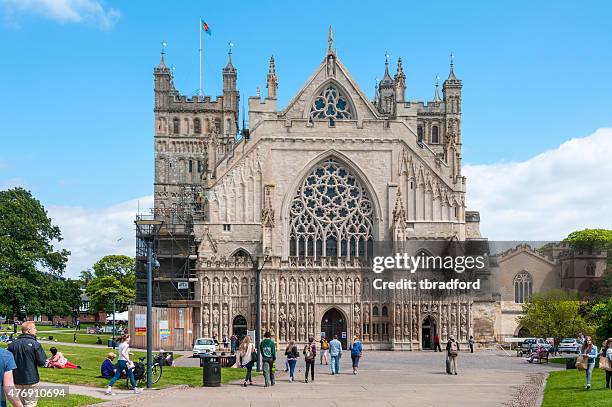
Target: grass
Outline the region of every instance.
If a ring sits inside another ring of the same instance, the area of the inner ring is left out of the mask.
[[[556,407],[561,406],[584,407],[609,407],[612,403],[612,389],[605,389],[605,373],[603,369],[595,368],[592,379],[590,390],[583,390],[586,383],[585,371],[569,370],[552,372],[549,374],[544,392],[544,399],[541,407]]]
[[[73,363],[82,366],[82,369],[39,369],[41,381],[65,384],[74,384],[98,387],[105,387],[109,379],[97,378],[100,374],[100,366],[110,349],[106,348],[99,348],[58,345],[58,350],[62,352],[67,359]],[[196,367],[164,367],[162,377],[155,387],[163,388],[175,385],[186,385],[197,387],[202,385],[202,368]],[[222,383],[238,380],[244,378],[245,369],[222,368]],[[116,384],[117,388],[126,388],[126,380],[120,379]],[[134,352],[134,360],[146,356],[146,352]],[[46,354],[50,355],[49,349],[51,344],[43,344]]]
[[[37,406],[40,407],[75,407],[88,405],[95,404],[105,401],[105,400],[93,397],[74,394],[72,394],[64,398],[48,399],[39,399]]]

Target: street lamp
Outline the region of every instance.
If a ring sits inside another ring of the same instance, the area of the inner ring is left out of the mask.
[[[261,371],[261,362],[260,364],[261,356],[259,351],[259,347],[261,338],[261,272],[266,264],[270,257],[267,251],[262,259],[261,266],[259,266],[259,258],[257,259],[256,268],[256,303],[255,338],[255,344],[257,351],[258,358],[257,359],[256,371],[259,372]]]
[[[114,350],[116,345],[115,343],[116,331],[115,327],[116,327],[115,319],[116,311],[116,297],[119,291],[115,290],[111,290],[109,293],[114,297],[112,297],[113,305],[113,311],[112,328],[113,326],[112,333],[112,347]]]
[[[146,316],[147,340],[147,388],[152,388],[152,366],[153,360],[152,349],[153,337],[152,333],[153,329],[152,318],[153,290],[153,247],[154,241],[163,223],[161,220],[147,219],[142,216],[138,216],[135,222],[137,230],[137,238],[143,241],[146,247],[147,269],[147,312]]]

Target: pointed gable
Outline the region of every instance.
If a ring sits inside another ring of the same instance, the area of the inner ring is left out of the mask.
[[[328,52],[327,56],[288,105],[285,110],[281,112],[280,117],[288,119],[307,119],[312,117],[316,120],[325,120],[333,114],[339,120],[353,120],[362,121],[366,119],[376,119],[380,118],[375,108],[351,77],[347,70],[333,52]]]

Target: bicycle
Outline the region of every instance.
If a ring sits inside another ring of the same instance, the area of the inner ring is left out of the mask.
[[[141,362],[134,362],[134,377],[137,387],[142,388],[147,385],[147,369],[145,361],[146,357],[140,357],[139,360]],[[161,378],[163,371],[161,361],[164,357],[161,355],[156,355],[154,359],[152,366],[152,384],[158,383]],[[128,389],[133,389],[129,377],[127,377],[126,380]]]

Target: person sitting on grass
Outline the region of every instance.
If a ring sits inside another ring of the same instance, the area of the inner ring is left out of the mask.
[[[51,347],[50,350],[52,357],[47,359],[46,366],[48,368],[55,368],[62,369],[66,368],[73,369],[82,368],[68,361],[61,352],[58,351],[56,347]]]
[[[116,353],[110,352],[107,356],[103,362],[101,366],[101,377],[104,378],[109,379],[113,377],[115,375],[116,369],[115,364],[114,366],[113,362],[116,357]]]

